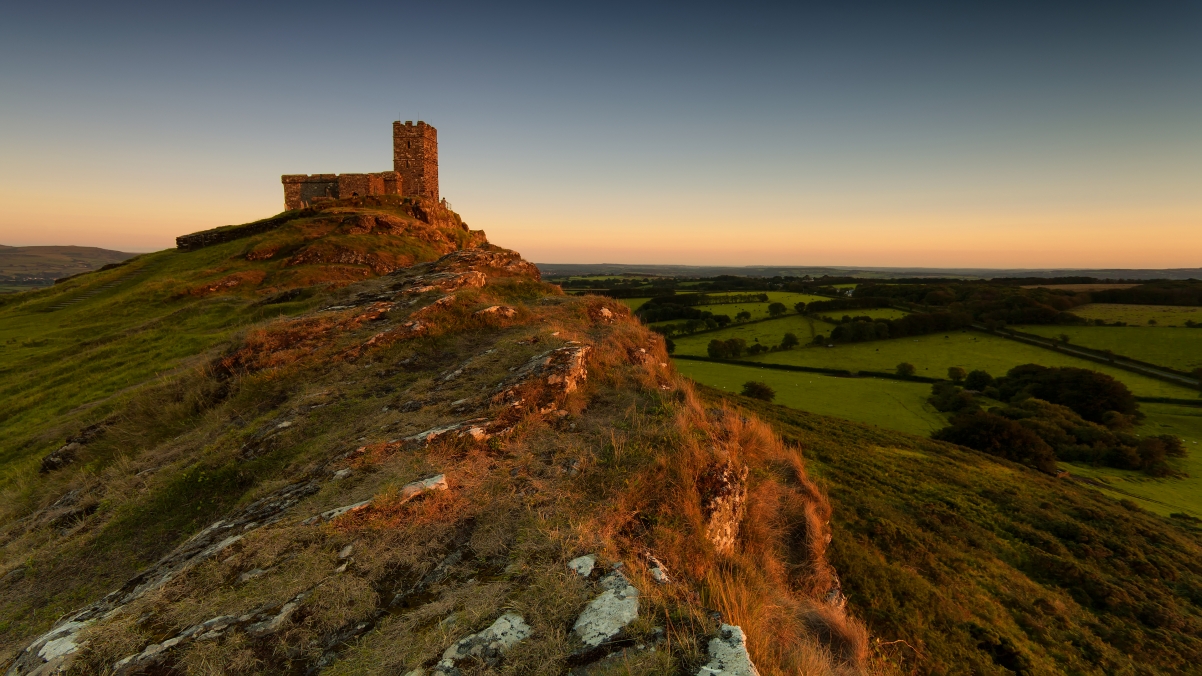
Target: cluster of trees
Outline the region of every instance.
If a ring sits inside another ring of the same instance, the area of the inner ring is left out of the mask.
[[[935,383],[929,401],[940,411],[955,413],[949,426],[932,434],[934,438],[952,442],[1028,465],[1047,472],[1055,472],[1057,459],[1142,471],[1158,477],[1172,474],[1166,458],[1185,456],[1185,447],[1179,438],[1169,435],[1136,437],[1129,429],[1142,417],[1133,395],[1122,383],[1102,373],[1071,367],[1056,368],[1029,364],[1013,368],[1003,377],[995,379],[982,369],[967,373],[957,367],[948,371],[952,381]],[[976,397],[980,394],[1009,404],[984,410]]]
[[[824,317],[825,320],[838,324],[829,335],[832,342],[855,342],[920,335],[957,330],[968,327],[972,322],[971,317],[966,314],[955,312],[941,312],[937,313],[911,313],[897,319],[876,319],[866,316],[845,316],[839,321]]]
[[[709,311],[700,310],[695,306],[708,305],[759,302],[767,302],[769,296],[762,294],[750,294],[713,296],[706,294],[688,294],[654,297],[639,307],[635,314],[644,323],[650,323],[682,319],[700,321],[710,318],[715,319],[715,324],[712,328],[723,326],[731,322],[729,315],[716,315]],[[750,313],[739,313],[738,317],[744,314],[750,319]],[[689,333],[698,329],[689,329]]]
[[[1202,280],[1167,281],[1150,282],[1126,289],[1112,289],[1089,292],[1092,302],[1188,306],[1202,306]]]
[[[998,324],[1082,324],[1086,321],[1067,311],[1073,308],[1091,301],[1089,294],[1043,288],[1025,289],[1014,285],[964,282],[936,284],[888,284],[868,283],[858,286],[854,295],[858,297],[886,298],[894,302],[920,306],[946,307],[949,312],[968,314],[974,321]]]
[[[745,355],[754,355],[766,352],[773,352],[791,349],[798,346],[800,342],[796,335],[787,331],[778,345],[766,346],[756,342],[748,346],[745,340],[740,338],[733,338],[725,340],[713,339],[707,346],[707,353],[709,357],[717,359],[734,359]]]

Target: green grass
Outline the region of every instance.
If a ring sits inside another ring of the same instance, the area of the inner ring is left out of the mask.
[[[634,311],[651,298],[649,297],[644,297],[640,298],[631,298],[617,299],[623,304],[630,308],[630,310]]]
[[[1141,674],[1198,673],[1200,650],[1197,640],[1199,533],[1182,523],[1145,512],[1130,502],[1122,505],[1092,488],[942,443],[737,397],[728,397],[768,421],[805,455],[808,470],[823,486],[831,499],[833,536],[829,551],[852,608],[900,664],[900,674]],[[1157,612],[1176,616],[1164,624]]]
[[[676,360],[674,365],[684,375],[702,384],[737,395],[746,381],[753,380],[765,382],[776,391],[775,403],[799,410],[838,417],[923,436],[946,425],[946,419],[926,401],[931,389],[927,384],[871,378],[844,378],[716,363]]]
[[[1072,308],[1072,313],[1088,320],[1102,319],[1108,322],[1122,321],[1129,324],[1146,325],[1150,319],[1154,319],[1159,326],[1184,326],[1187,319],[1202,323],[1202,308],[1195,307],[1126,304],[1115,304],[1095,303]]]
[[[872,309],[861,309],[822,313],[821,316],[828,316],[833,319],[838,320],[845,316],[860,317],[867,316],[873,319],[899,319],[907,314],[905,311],[892,308],[874,308]]]
[[[1202,329],[1140,326],[1117,327],[1109,326],[1015,326],[1018,330],[1055,339],[1062,334],[1070,336],[1070,344],[1101,350],[1110,350],[1117,354],[1187,372],[1202,367]]]
[[[1138,396],[1197,398],[1198,393],[1194,390],[1045,349],[975,331],[968,331],[841,345],[832,348],[810,347],[760,355],[749,359],[755,361],[852,370],[891,371],[902,361],[916,366],[918,375],[943,378],[951,366],[959,366],[968,370],[983,369],[994,375],[1002,375],[1015,365],[1034,363],[1050,366],[1071,366],[1090,369],[1106,373],[1125,383]],[[704,356],[709,340],[738,336],[737,328],[674,339],[677,353]],[[760,323],[753,326],[756,331],[769,336],[778,336],[799,326],[787,319]],[[805,343],[806,337],[798,332],[799,338]]]
[[[769,346],[780,344],[785,332],[793,332],[803,344],[813,339],[815,333],[828,335],[833,326],[820,320],[795,314],[788,314],[779,319],[745,324],[733,324],[725,329],[692,336],[684,336],[672,339],[679,345],[681,341],[687,341],[692,349],[686,351],[682,349],[681,354],[691,354],[706,355],[706,345],[713,339],[743,338],[749,346],[756,342]]]
[[[745,303],[710,305],[697,306],[697,309],[711,312],[716,315],[725,314],[734,319],[737,313],[743,311],[750,312],[753,320],[769,317],[768,306],[774,302],[780,302],[784,304],[790,313],[794,312],[793,308],[796,303],[801,302],[810,303],[810,302],[829,299],[819,296],[808,294],[774,291],[765,293],[769,299],[766,303]],[[732,294],[741,292],[722,292]]]
[[[1064,463],[1064,467],[1074,474],[1099,480],[1107,484],[1109,488],[1100,489],[1116,499],[1133,499],[1147,510],[1164,515],[1182,511],[1202,518],[1202,408],[1161,404],[1144,404],[1140,407],[1147,417],[1135,431],[1141,435],[1170,434],[1182,437],[1189,455],[1183,459],[1170,459],[1170,466],[1189,475],[1184,478],[1153,478],[1139,472]]]

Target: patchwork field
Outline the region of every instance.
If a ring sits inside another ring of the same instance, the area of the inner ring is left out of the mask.
[[[1187,320],[1202,322],[1202,307],[1094,303],[1072,308],[1071,313],[1090,320],[1100,319],[1110,322],[1122,321],[1131,324],[1147,325],[1150,320],[1154,320],[1158,326],[1184,326]]]
[[[931,389],[927,384],[871,378],[844,378],[716,363],[675,360],[675,366],[681,373],[698,382],[729,393],[738,394],[746,381],[753,380],[765,382],[776,391],[775,403],[800,410],[847,419],[923,436],[946,425],[945,418],[926,401]]]
[[[1115,353],[1152,363],[1186,371],[1202,367],[1202,329],[1140,326],[1114,327],[1082,326],[1016,326],[1018,330],[1055,339],[1062,334],[1069,336],[1071,344],[1102,350],[1110,350]]]
[[[967,331],[842,345],[832,348],[808,346],[787,351],[763,354],[748,360],[764,362],[852,370],[891,371],[901,362],[913,363],[918,375],[943,378],[949,367],[959,366],[968,370],[983,369],[994,375],[1002,375],[1012,367],[1027,363],[1037,363],[1049,366],[1072,366],[1091,369],[1106,373],[1125,383],[1138,396],[1182,398],[1198,398],[1196,391],[1115,368],[980,332]],[[676,339],[676,353],[705,356],[709,341],[716,338],[745,337],[737,330],[750,327],[736,327],[729,329]],[[790,317],[785,319],[755,324],[754,329],[759,335],[770,336],[774,345],[785,332],[808,326],[804,317]],[[815,321],[817,331],[823,332],[828,325]],[[808,338],[801,333],[796,333],[803,343]]]
[[[860,309],[822,313],[822,316],[829,316],[835,319],[839,319],[846,315],[856,317],[867,316],[874,319],[899,319],[907,314],[905,311],[891,308],[874,308],[872,309]]]
[[[947,416],[934,409],[927,400],[931,392],[930,385],[874,378],[845,378],[718,363],[675,360],[675,366],[683,374],[697,382],[731,394],[738,394],[746,381],[753,380],[766,383],[776,391],[774,403],[801,411],[840,418],[925,437],[935,430],[947,425]],[[1185,474],[1184,478],[1155,478],[1141,472],[1061,462],[1061,467],[1078,476],[1104,483],[1094,486],[1116,499],[1130,499],[1146,509],[1165,516],[1180,512],[1202,517],[1202,407],[1144,403],[1140,408],[1147,417],[1134,431],[1140,435],[1174,434],[1182,438],[1189,452],[1188,458],[1169,460],[1172,468]]]

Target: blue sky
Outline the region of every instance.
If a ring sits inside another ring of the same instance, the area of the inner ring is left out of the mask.
[[[236,4],[23,5],[7,8],[0,35],[0,244],[83,244],[141,251],[170,246],[177,234],[260,218],[282,209],[280,174],[388,170],[392,120],[425,120],[439,128],[442,192],[471,225],[534,261],[1020,267],[1202,267],[1202,6],[1195,3],[950,3],[801,5],[784,3],[644,5],[303,3],[251,6]]]

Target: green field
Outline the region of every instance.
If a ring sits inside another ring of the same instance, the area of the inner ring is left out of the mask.
[[[821,313],[821,316],[828,316],[836,320],[840,319],[844,316],[860,317],[867,316],[873,319],[899,319],[907,314],[905,311],[892,308],[873,308],[871,309],[861,309]]]
[[[1202,367],[1202,329],[1165,327],[1159,326],[1056,326],[1041,325],[1037,326],[1015,326],[1018,330],[1055,339],[1062,334],[1070,336],[1070,344],[1101,350],[1110,350],[1117,354],[1187,372]]]
[[[763,319],[769,317],[768,307],[771,303],[780,302],[784,304],[790,313],[794,313],[793,306],[799,302],[807,303],[829,299],[819,296],[808,294],[776,291],[774,292],[764,292],[770,299],[766,302],[738,303],[728,304],[704,305],[696,306],[697,310],[708,311],[716,315],[727,315],[733,320],[737,314],[742,311],[750,312],[752,320]],[[656,324],[675,323],[681,320],[673,320],[668,322],[659,322]],[[741,292],[722,292],[732,294]]]
[[[1202,408],[1146,403],[1140,405],[1147,418],[1135,431],[1139,434],[1172,434],[1183,438],[1189,457],[1169,462],[1174,468],[1187,474],[1187,478],[1154,478],[1140,472],[1066,464],[1062,465],[1074,474],[1100,480],[1110,486],[1102,491],[1117,498],[1135,499],[1144,509],[1164,515],[1182,511],[1202,518]]]
[[[644,297],[640,298],[632,298],[618,299],[620,302],[628,307],[633,311],[637,310],[640,306],[650,299],[649,297]]]
[[[778,345],[786,332],[793,332],[804,345],[812,340],[815,333],[828,335],[834,326],[817,319],[795,314],[788,314],[778,319],[744,324],[732,324],[727,329],[674,338],[679,346],[683,340],[693,347],[689,350],[680,350],[681,354],[689,354],[706,355],[706,345],[713,339],[743,338],[749,345],[758,342],[767,346]]]
[[[1139,396],[1197,399],[1197,391],[1112,367],[980,332],[969,331],[841,345],[832,348],[806,347],[748,358],[753,361],[851,370],[892,371],[901,361],[914,364],[918,375],[944,378],[949,367],[959,366],[968,370],[983,369],[996,376],[1002,375],[1014,366],[1028,363],[1086,368],[1106,373],[1127,384]],[[742,326],[729,329],[674,339],[677,353],[704,356],[709,340],[744,336],[737,333]],[[770,344],[778,343],[784,331],[797,331],[805,322],[804,318],[791,318],[754,324],[755,331],[772,338]],[[807,336],[797,332],[802,342],[806,342]],[[828,326],[815,321],[817,327]]]
[[[1147,325],[1149,320],[1155,320],[1158,326],[1184,326],[1187,319],[1202,323],[1202,311],[1201,307],[1094,303],[1072,308],[1071,313],[1089,320],[1101,319],[1110,322],[1122,321],[1130,324]]]
[[[932,388],[927,384],[872,378],[845,378],[716,363],[676,360],[674,364],[681,373],[698,382],[731,393],[739,393],[744,383],[750,380],[762,381],[774,388],[777,394],[774,403],[805,411],[838,417],[922,436],[926,436],[947,424],[945,418],[926,401]]]
[[[776,391],[774,403],[807,412],[836,417],[925,437],[947,424],[947,417],[926,402],[932,388],[925,384],[874,378],[845,378],[718,363],[675,360],[674,364],[681,373],[700,383],[728,393],[737,394],[748,380],[764,381]],[[1141,472],[1063,463],[1062,467],[1075,475],[1098,480],[1110,486],[1099,490],[1118,499],[1132,499],[1150,511],[1164,515],[1180,511],[1202,517],[1202,408],[1173,405],[1144,403],[1140,408],[1148,418],[1134,430],[1139,435],[1174,434],[1183,439],[1190,454],[1187,458],[1170,461],[1173,468],[1188,475],[1184,478],[1153,478]]]

